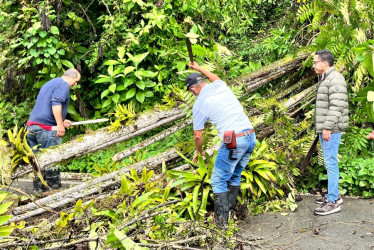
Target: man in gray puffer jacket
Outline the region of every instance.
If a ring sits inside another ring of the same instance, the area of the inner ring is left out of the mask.
[[[327,170],[328,178],[328,194],[315,201],[321,205],[313,211],[319,215],[326,215],[341,211],[340,205],[343,201],[339,194],[338,186],[339,182],[338,152],[342,134],[348,127],[349,116],[348,115],[349,108],[348,104],[347,85],[343,76],[334,68],[334,58],[330,51],[326,50],[321,50],[315,53],[313,67],[316,73],[320,75],[317,92],[315,111],[315,122],[316,132],[319,136],[325,166]]]

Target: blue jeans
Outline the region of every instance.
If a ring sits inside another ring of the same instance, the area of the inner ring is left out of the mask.
[[[327,171],[328,177],[328,193],[326,197],[329,202],[334,202],[338,199],[339,191],[338,185],[339,183],[339,177],[338,156],[338,152],[342,135],[342,133],[332,133],[329,141],[324,141],[321,134],[319,134],[319,138],[321,145],[324,162]]]
[[[250,159],[251,154],[255,148],[256,142],[256,137],[254,131],[253,133],[237,138],[237,149],[234,149],[234,154],[233,152],[232,158],[238,158],[234,160],[229,159],[230,150],[227,149],[225,144],[221,142],[221,145],[217,155],[211,179],[211,185],[213,189],[213,193],[222,193],[228,191],[227,186],[228,184],[232,186],[240,186],[241,180],[241,174],[247,165]]]
[[[27,134],[27,140],[28,144],[31,148],[35,146],[35,145],[39,145],[38,149],[34,150],[34,154],[35,153],[37,152],[39,148],[48,148],[48,147],[57,145],[61,144],[62,140],[62,138],[60,137],[56,137],[57,131],[53,131],[53,130],[50,131],[43,129],[37,125],[33,125],[29,127],[26,129],[30,132]]]

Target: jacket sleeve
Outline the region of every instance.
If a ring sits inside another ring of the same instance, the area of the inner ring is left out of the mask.
[[[337,129],[337,125],[339,122],[339,118],[343,116],[344,107],[347,100],[347,85],[343,76],[338,76],[331,80],[328,89],[328,97],[329,101],[328,108],[328,112],[324,124],[323,128],[331,130]]]

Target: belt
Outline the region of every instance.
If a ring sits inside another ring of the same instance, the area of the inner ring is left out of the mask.
[[[237,134],[236,135],[237,138],[240,137],[247,135],[248,135],[254,132],[254,129],[250,129],[252,130],[247,131]]]

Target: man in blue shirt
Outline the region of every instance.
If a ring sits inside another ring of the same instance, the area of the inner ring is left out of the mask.
[[[209,120],[215,127],[221,140],[225,131],[234,130],[236,134],[236,139],[237,145],[236,149],[227,149],[225,144],[221,143],[216,159],[212,176],[211,183],[214,195],[214,201],[217,224],[221,227],[227,227],[230,210],[234,209],[241,182],[241,173],[245,168],[255,147],[256,141],[254,130],[240,103],[230,88],[216,75],[202,68],[195,62],[191,62],[190,67],[198,71],[208,78],[211,84],[206,83],[202,75],[195,73],[189,75],[186,79],[186,83],[187,89],[193,93],[197,98],[193,107],[193,118],[194,140],[197,152],[194,158],[195,163],[199,154],[203,154],[203,138],[202,133],[205,123]]]
[[[27,123],[28,129],[27,141],[30,147],[38,145],[38,149],[43,148],[47,148],[51,146],[58,145],[62,142],[62,138],[65,133],[65,128],[71,127],[71,122],[65,119],[67,115],[67,112],[70,99],[69,91],[72,86],[76,86],[81,77],[79,72],[75,69],[68,69],[63,75],[62,77],[55,78],[44,84],[39,93],[34,107]],[[61,187],[60,174],[58,166],[41,171],[44,179],[45,179],[49,187],[56,189]],[[35,177],[33,182],[34,192],[39,193],[48,190],[42,183],[38,177]],[[54,126],[58,128],[55,130],[51,130]]]

